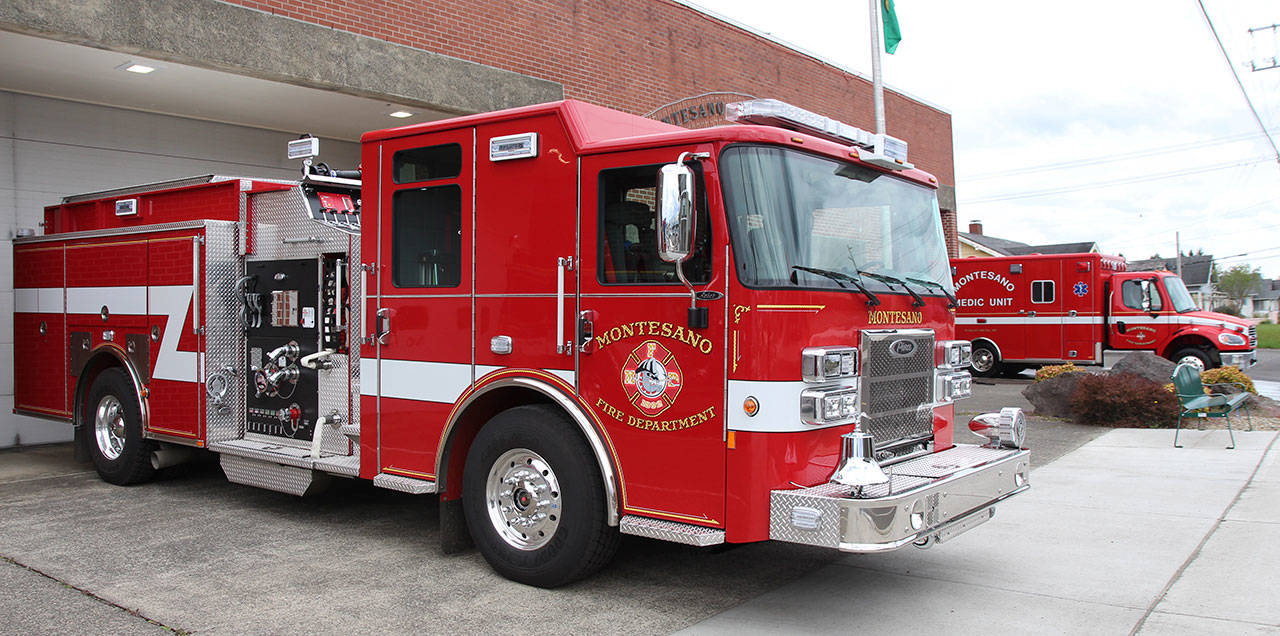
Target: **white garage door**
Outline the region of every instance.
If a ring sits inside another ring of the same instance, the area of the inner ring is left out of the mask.
[[[58,202],[63,196],[203,174],[272,178],[294,178],[299,172],[300,163],[286,159],[284,145],[298,133],[286,133],[0,91],[0,226],[0,344],[0,447],[70,440],[70,425],[14,414],[12,238],[20,228],[39,228],[44,206]],[[359,147],[357,143],[322,140],[322,159],[334,167],[350,168],[358,165]]]

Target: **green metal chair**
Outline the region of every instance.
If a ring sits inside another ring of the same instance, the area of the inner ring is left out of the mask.
[[[1200,370],[1191,364],[1183,363],[1176,367],[1171,378],[1179,401],[1179,416],[1174,443],[1175,448],[1183,448],[1178,442],[1182,419],[1186,417],[1225,417],[1231,442],[1226,448],[1231,449],[1235,448],[1235,444],[1230,415],[1244,404],[1250,395],[1241,383],[1219,383],[1206,385],[1212,387],[1231,385],[1240,387],[1241,392],[1236,394],[1216,393],[1206,393],[1200,374]],[[1251,415],[1246,411],[1250,430],[1252,430]]]

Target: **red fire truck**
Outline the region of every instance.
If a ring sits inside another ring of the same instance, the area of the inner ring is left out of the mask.
[[[609,560],[621,532],[696,545],[778,540],[867,553],[944,541],[991,518],[995,504],[1029,488],[1024,417],[1014,408],[970,421],[982,445],[957,444],[952,402],[969,394],[968,343],[954,339],[953,298],[933,178],[906,163],[906,145],[773,100],[734,103],[729,115],[745,125],[690,130],[571,100],[367,133],[362,140],[362,170],[342,172],[317,162],[314,138],[290,142],[290,155],[305,161],[299,181],[208,176],[71,197],[45,210],[45,234],[15,242],[17,411],[74,422],[78,445],[109,483],[134,484],[202,449],[213,451],[230,481],[304,496],[334,478],[359,478],[409,494],[438,493],[446,552],[474,542],[497,571],[517,581],[552,587],[586,575]]]
[[[1247,368],[1256,362],[1256,327],[1241,318],[1198,310],[1182,279],[1169,272],[1129,272],[1123,257],[1086,253],[995,257],[973,257],[951,260],[958,302],[957,335],[972,342],[974,375],[987,376],[1013,372],[1043,364],[1073,363],[1110,366],[1117,358],[1135,351],[1149,351],[1179,363],[1191,363],[1202,369],[1225,365]]]

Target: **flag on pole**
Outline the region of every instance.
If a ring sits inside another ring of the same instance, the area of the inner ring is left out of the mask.
[[[902,38],[894,6],[894,0],[881,0],[882,4],[882,17],[885,52],[891,54],[895,53],[896,49]]]

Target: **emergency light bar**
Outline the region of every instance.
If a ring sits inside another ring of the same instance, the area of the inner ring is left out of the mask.
[[[885,135],[874,134],[847,124],[775,99],[759,99],[727,104],[725,108],[725,117],[730,121],[741,123],[774,126],[802,132],[839,143],[857,146],[860,160],[882,167],[895,170],[910,169],[913,165],[906,162],[908,145],[905,141]]]

